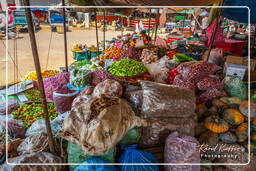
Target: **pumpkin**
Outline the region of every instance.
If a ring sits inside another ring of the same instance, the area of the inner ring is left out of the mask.
[[[213,146],[217,145],[219,143],[218,134],[208,130],[207,131],[201,134],[198,140],[200,143],[201,144],[205,144]]]
[[[249,111],[249,106],[248,101],[242,101],[239,106],[239,110],[246,116],[249,117],[248,113]],[[250,102],[250,117],[256,117],[256,103],[252,102]]]
[[[250,123],[251,127],[252,130],[255,131],[256,131],[256,118],[252,118]]]
[[[207,108],[205,104],[203,103],[201,104],[197,104],[196,107],[196,113],[198,117],[201,117],[207,110]]]
[[[238,139],[238,142],[244,142],[248,137],[248,123],[245,122],[241,124],[236,128],[235,132]]]
[[[211,106],[208,111],[208,112],[216,114],[216,112],[217,114],[219,110],[218,107],[214,106]]]
[[[234,143],[237,141],[237,138],[235,134],[229,131],[228,132],[219,134],[219,138],[222,142],[227,143],[229,144]]]
[[[223,119],[231,125],[234,126],[235,124],[235,126],[240,124],[244,122],[245,118],[243,114],[241,114],[238,110],[229,108],[230,109],[225,109],[222,115]]]
[[[225,109],[229,107],[229,105],[218,99],[214,99],[212,102],[212,105],[218,107],[220,109]]]
[[[252,131],[250,135],[251,139],[251,141],[256,142],[256,131]]]
[[[220,100],[225,103],[229,105],[234,104],[238,104],[238,106],[241,102],[241,100],[237,97],[221,97]]]
[[[214,116],[210,116],[206,118],[204,123],[206,128],[207,128],[213,132],[218,133],[222,133],[228,131],[229,127],[228,123],[216,115],[212,115]]]

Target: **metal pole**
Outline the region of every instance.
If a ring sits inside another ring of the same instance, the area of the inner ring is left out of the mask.
[[[99,42],[98,33],[97,20],[97,9],[94,9],[95,15],[95,20],[96,34],[97,46],[97,50],[98,50],[97,54],[99,54]]]
[[[157,17],[156,18],[158,22],[156,23],[155,36],[154,40],[156,41],[157,35],[158,26],[159,22],[159,8],[157,12]]]
[[[50,152],[54,153],[56,152],[54,147],[54,141],[51,129],[49,116],[47,107],[47,103],[44,88],[43,81],[41,73],[41,69],[40,64],[37,47],[34,30],[33,26],[31,13],[30,8],[26,8],[25,10],[28,27],[28,31],[29,33],[31,46],[33,55],[34,63],[36,71],[39,87],[40,92],[42,99],[42,106],[44,114],[45,122],[47,131],[48,139],[50,150]],[[25,0],[24,4],[26,5],[24,6],[30,6],[29,0]]]
[[[105,35],[106,29],[106,25],[105,20],[106,22],[106,18],[105,14],[106,16],[105,12],[106,13],[104,8],[103,15],[104,19],[104,23],[103,36],[103,44],[104,42],[103,46],[104,52],[105,50]]]
[[[149,27],[148,34],[150,34],[150,31],[151,27],[150,29],[151,23],[151,8],[148,10],[150,10],[149,17]]]
[[[64,7],[65,5],[65,0],[62,0],[62,4],[63,8],[62,7],[63,13],[63,20],[64,34],[64,46],[65,60],[65,68],[67,73],[68,71],[68,62],[67,47],[67,40],[66,31],[67,33],[66,24],[66,15],[65,11],[66,12]]]
[[[251,52],[253,58],[255,56],[253,56],[255,52],[254,45],[255,47],[256,34],[256,26],[255,29],[252,43]],[[249,31],[251,31],[250,28]]]

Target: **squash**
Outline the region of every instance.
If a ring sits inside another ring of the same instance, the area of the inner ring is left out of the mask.
[[[228,132],[219,134],[219,138],[222,142],[227,143],[229,144],[234,143],[237,141],[237,138],[235,134],[229,131]]]
[[[241,100],[237,97],[221,97],[220,100],[225,103],[229,105],[234,104],[235,104],[239,105],[241,102]]]
[[[242,101],[239,106],[239,109],[241,112],[242,113],[246,116],[249,117],[248,112],[249,112],[249,108],[248,101]],[[250,102],[250,117],[256,117],[256,103],[252,102]]]
[[[238,110],[229,108],[230,109],[225,109],[222,115],[222,118],[232,126],[235,126],[240,124],[244,122],[245,118],[243,114],[241,114]]]
[[[235,132],[238,139],[238,142],[244,142],[248,137],[248,123],[245,122],[241,124],[236,128]]]
[[[250,135],[251,141],[256,142],[256,131],[252,131]]]
[[[197,104],[196,107],[196,111],[195,111],[198,117],[200,118],[207,110],[207,108],[205,104],[203,103],[201,104]]]
[[[206,118],[204,123],[206,128],[207,128],[213,132],[218,133],[222,133],[228,131],[229,127],[228,123],[216,115],[212,115],[214,116],[210,116]]]
[[[218,107],[220,109],[225,109],[229,107],[229,105],[225,103],[218,99],[215,99],[212,101],[212,105]]]
[[[252,131],[256,131],[256,118],[251,118],[251,122],[250,123]]]
[[[212,146],[216,146],[219,142],[218,134],[208,130],[207,131],[203,133],[200,135],[198,140],[200,144],[206,144]]]
[[[213,113],[215,114],[219,112],[219,110],[217,106],[211,106],[208,110],[208,112]]]

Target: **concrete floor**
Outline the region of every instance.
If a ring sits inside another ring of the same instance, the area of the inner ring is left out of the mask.
[[[48,65],[47,69],[57,69],[65,65],[64,54],[64,47],[63,34],[59,34],[55,32],[52,33],[52,40],[49,48],[51,33],[50,29],[42,29],[36,33],[36,38],[38,49],[41,66],[41,69],[46,69],[47,58],[48,54],[48,48],[49,50],[49,58]],[[29,37],[29,33],[19,33],[19,39],[17,39],[17,51],[18,65],[18,69],[21,75],[25,74],[31,71],[35,71],[34,66],[32,54]],[[67,37],[68,43],[67,41],[68,53],[68,61],[70,65],[73,61],[74,62],[72,53],[71,48],[73,44],[79,44],[96,45],[96,34],[95,30],[73,30],[67,33]],[[6,62],[5,40],[0,40],[0,85],[5,85],[6,81],[6,64],[8,67],[8,83],[14,82],[14,65],[10,57],[8,57],[8,62]],[[14,58],[14,40],[8,40],[8,51],[12,58]],[[120,31],[106,31],[106,39],[111,39],[109,38],[115,37],[120,34]],[[103,32],[99,30],[99,40],[103,40]],[[17,77],[20,78],[20,76]]]

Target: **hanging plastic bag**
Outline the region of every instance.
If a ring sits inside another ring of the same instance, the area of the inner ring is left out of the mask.
[[[77,91],[72,90],[62,91],[58,91],[58,90],[53,92],[53,100],[58,112],[61,113],[61,114],[71,110],[71,106],[73,101],[79,92]]]
[[[86,69],[82,69],[72,68],[70,70],[70,84],[71,84],[73,88],[77,89],[81,89],[85,87],[91,83],[91,79],[92,79],[91,75],[91,71],[90,70],[85,68]]]
[[[98,84],[94,89],[92,96],[94,97],[98,97],[98,98],[102,96],[100,95],[112,96],[121,97],[123,93],[123,89],[122,85],[118,82],[114,80],[113,80],[108,79]]]
[[[77,143],[68,142],[67,152],[68,154],[68,163],[76,163],[80,164],[84,162],[85,161],[90,160],[94,157],[89,155],[84,154],[84,153],[83,149],[76,144]],[[101,156],[98,156],[99,159],[110,162],[114,162],[115,158],[116,149],[115,148],[111,148],[108,152]],[[78,166],[76,165],[69,165],[69,167],[70,171],[72,171]]]
[[[0,115],[5,115],[7,111],[7,114],[10,114],[19,104],[18,105],[18,100],[15,98],[8,98],[8,105],[6,109],[6,102],[0,103]]]
[[[69,141],[77,143],[83,149],[86,154],[97,156],[105,154],[108,150],[117,144],[130,129],[136,126],[146,126],[148,122],[136,116],[129,104],[125,100],[115,97],[101,97],[103,98],[93,99],[90,102],[73,107],[70,114],[64,121],[62,130],[60,132],[63,138],[67,139]],[[112,122],[115,121],[115,124]]]
[[[231,96],[237,97],[243,100],[246,100],[248,96],[247,89],[248,89],[244,83],[237,77],[225,77],[223,81],[224,86],[224,90]]]
[[[30,154],[34,152],[40,152],[44,151],[45,152],[49,151],[49,147],[47,134],[45,133],[39,133],[41,134],[36,134],[28,137],[18,146],[17,151],[20,156],[26,154]]]
[[[155,156],[148,152],[146,152],[139,150],[135,149],[137,148],[137,144],[134,144],[130,146],[122,146],[122,148],[124,151],[122,155],[120,157],[118,161],[120,163],[137,163],[146,164],[153,163],[157,163],[157,160]],[[159,169],[157,165],[120,165],[119,168],[120,171],[159,171]]]
[[[186,136],[180,135],[176,132],[174,132],[167,137],[165,145],[164,157],[165,163],[200,163],[200,158],[199,143],[195,137],[190,136]],[[194,171],[200,171],[200,166],[198,165],[166,165],[165,167],[165,171],[189,171],[187,170]]]
[[[224,63],[223,52],[221,48],[214,48],[216,49],[212,49],[210,53],[209,60],[208,58],[208,62],[213,63],[219,66],[223,66]],[[203,58],[205,59],[203,60],[206,60],[208,52],[209,51],[206,51]]]
[[[195,103],[195,97],[194,92],[188,89],[168,85],[164,84],[156,83],[149,81],[140,81],[143,91],[143,95],[142,114],[144,118],[165,117],[163,118],[170,117],[188,117],[192,115],[193,115],[196,106]]]
[[[92,164],[105,163],[111,163],[106,161],[105,161],[97,157],[94,157],[82,163],[85,165],[81,165],[77,167],[76,167],[74,171],[117,171],[116,167],[113,165],[94,165]],[[89,164],[91,165],[88,165]]]

